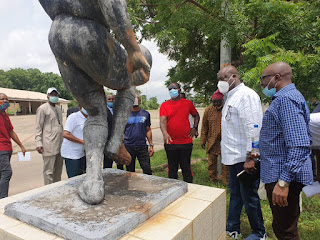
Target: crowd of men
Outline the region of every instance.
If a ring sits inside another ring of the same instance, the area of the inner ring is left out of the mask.
[[[212,104],[206,108],[203,116],[200,140],[201,147],[208,153],[208,170],[210,182],[220,179],[223,184],[228,185],[230,192],[230,201],[226,229],[227,234],[234,239],[241,239],[240,216],[244,204],[252,232],[246,240],[267,240],[258,192],[260,180],[264,183],[273,217],[272,227],[277,238],[295,240],[299,239],[297,224],[300,212],[299,197],[302,188],[313,183],[314,174],[319,179],[320,168],[314,173],[312,169],[311,146],[319,164],[319,145],[312,143],[310,127],[315,132],[319,132],[320,115],[310,115],[308,106],[304,98],[292,82],[292,69],[287,63],[277,62],[268,66],[263,72],[260,83],[264,94],[272,99],[271,104],[264,114],[259,96],[255,91],[244,85],[240,79],[236,68],[232,66],[223,67],[217,74],[218,89],[212,96]],[[84,173],[86,169],[86,162],[84,150],[83,129],[89,113],[81,106],[68,116],[65,126],[63,127],[61,110],[56,104],[58,100],[58,90],[50,87],[47,92],[48,102],[38,108],[36,116],[36,132],[35,136],[37,151],[42,155],[44,164],[43,169],[44,183],[49,184],[60,180],[64,158],[68,176],[70,178]],[[193,183],[193,174],[191,164],[191,155],[193,147],[193,138],[198,136],[200,117],[193,103],[185,98],[178,83],[171,83],[168,88],[171,99],[164,102],[160,107],[160,128],[162,133],[168,164],[168,177],[177,179],[179,166],[182,170],[183,180],[189,183]],[[126,124],[122,146],[128,151],[131,157],[131,163],[125,166],[127,171],[135,172],[137,158],[144,174],[152,174],[150,159],[154,155],[150,116],[149,112],[141,108],[139,95],[136,95],[131,114]],[[12,151],[11,138],[20,146],[23,153],[26,151],[15,132],[8,116],[5,112],[9,105],[7,95],[0,93],[0,198],[7,197],[9,182],[12,174],[10,159]],[[108,109],[108,128],[112,130],[114,95],[107,95],[106,102]],[[260,132],[260,154],[252,151],[252,140],[255,126]],[[103,168],[112,168],[113,160],[106,154],[103,163]],[[250,178],[250,181],[243,181],[238,177],[244,171],[249,176],[259,176]],[[221,173],[219,178],[217,168],[220,154],[222,163]],[[123,165],[117,164],[117,169],[123,169]],[[315,137],[314,141],[318,143],[319,139]]]

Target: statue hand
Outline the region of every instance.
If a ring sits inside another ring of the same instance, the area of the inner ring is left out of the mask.
[[[131,76],[131,80],[133,84],[133,85],[138,86],[143,84],[149,81],[150,71],[150,66],[147,61],[143,55],[141,51],[136,51],[131,54],[128,54],[127,61],[127,67],[128,71]]]

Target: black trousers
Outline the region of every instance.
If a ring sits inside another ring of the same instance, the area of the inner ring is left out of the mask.
[[[150,158],[148,148],[148,146],[133,146],[125,145],[126,148],[129,153],[130,153],[131,157],[131,162],[130,164],[126,166],[127,171],[134,172],[135,172],[135,167],[136,159],[137,157],[141,168],[142,169],[144,174],[152,175],[152,172],[150,162]]]
[[[270,207],[272,211],[273,219],[272,225],[274,233],[279,240],[299,240],[298,227],[297,225],[300,213],[299,200],[299,196],[301,191],[304,186],[303,184],[296,182],[291,182],[289,187],[289,191],[287,199],[288,203],[288,207],[281,207],[277,205],[275,207],[272,203],[272,194],[274,187],[276,183],[265,184],[265,189],[266,189]]]
[[[193,175],[191,169],[190,161],[193,146],[192,142],[188,144],[166,144],[164,145],[168,161],[168,165],[169,171],[168,175],[170,179],[171,178],[177,179],[178,177],[178,172],[179,164],[182,171],[183,179],[185,182],[192,183],[193,181]]]
[[[104,154],[103,167],[104,168],[112,168],[113,162],[113,161],[109,156],[105,155]],[[123,170],[123,165],[119,164],[117,164],[117,169]]]

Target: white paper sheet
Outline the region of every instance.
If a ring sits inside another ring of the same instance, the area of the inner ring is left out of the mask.
[[[30,161],[31,159],[31,157],[30,152],[26,152],[25,155],[25,157],[22,152],[18,152],[17,154],[17,158],[19,162],[26,161]]]
[[[305,193],[307,197],[311,197],[312,196],[320,193],[320,183],[317,181],[312,184],[314,185],[309,185],[302,188],[304,189],[302,189],[304,193]]]

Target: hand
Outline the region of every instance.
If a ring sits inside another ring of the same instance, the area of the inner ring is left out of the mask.
[[[150,70],[150,66],[147,61],[145,57],[143,55],[141,51],[135,51],[131,53],[128,53],[127,62],[127,67],[129,74],[130,74],[132,83],[136,86],[141,85],[149,81]]]
[[[154,150],[153,146],[149,146],[148,152],[149,150],[149,155],[151,158],[154,154]]]
[[[281,207],[285,207],[288,206],[287,198],[288,196],[289,191],[289,187],[280,187],[278,183],[277,183],[274,188],[272,194],[272,201],[273,205],[277,205]]]
[[[207,144],[201,144],[201,146],[204,150],[205,149],[205,145]]]
[[[22,144],[21,149],[21,150],[24,156],[25,156],[26,150]]]
[[[249,174],[254,174],[257,170],[255,167],[255,162],[253,159],[248,161],[247,160],[245,161],[244,166],[243,165],[245,171]]]
[[[195,128],[191,128],[188,134],[190,136],[188,137],[194,138],[192,137],[197,137],[198,136],[198,132]]]
[[[165,144],[171,144],[172,140],[170,135],[166,133],[166,134],[163,135],[164,143]]]
[[[38,152],[38,153],[42,154],[44,150],[43,147],[44,146],[39,146],[41,147],[37,147],[36,149]]]

